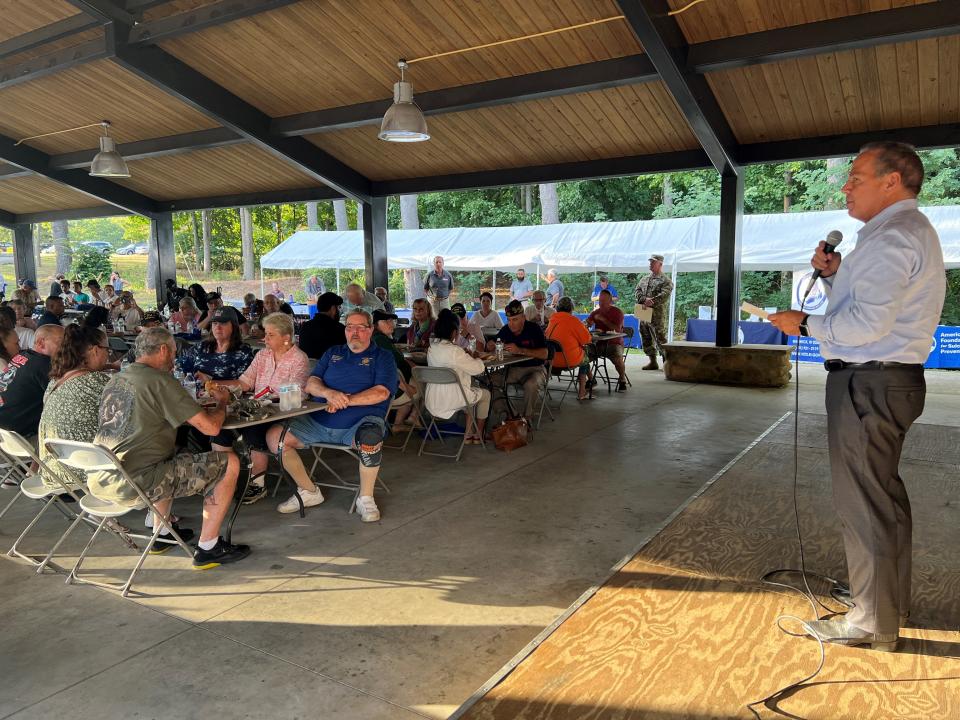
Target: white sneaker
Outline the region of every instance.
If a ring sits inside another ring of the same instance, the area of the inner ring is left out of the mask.
[[[376,522],[380,520],[381,514],[372,496],[360,496],[357,501],[356,507],[356,511],[360,514],[362,522]]]
[[[313,491],[306,491],[298,487],[297,492],[305,508],[315,506],[323,503],[325,498],[319,488],[315,486]],[[288,499],[277,506],[277,510],[281,513],[291,513],[298,512],[300,508],[300,504],[297,499],[297,495],[291,495]]]

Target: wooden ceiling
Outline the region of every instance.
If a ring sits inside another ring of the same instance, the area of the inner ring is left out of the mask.
[[[627,0],[299,0],[267,2],[268,10],[226,0],[173,0],[148,4],[141,21],[168,33],[135,46],[147,63],[185,64],[159,79],[108,47],[107,58],[78,61],[14,82],[5,73],[30,58],[64,55],[105,33],[97,26],[16,49],[19,39],[78,18],[75,0],[0,1],[0,157],[41,174],[48,168],[72,168],[56,179],[71,183],[85,175],[75,154],[91,158],[99,135],[97,128],[28,141],[25,145],[42,154],[22,155],[5,142],[109,118],[114,138],[124,144],[133,177],[82,187],[96,197],[0,164],[0,223],[22,213],[53,212],[101,205],[104,188],[117,187],[120,207],[228,196],[256,201],[256,196],[322,187],[323,169],[339,162],[376,196],[378,186],[411,193],[420,180],[431,179],[424,187],[464,187],[481,174],[483,183],[510,182],[511,171],[550,178],[556,169],[573,165],[590,177],[629,172],[649,157],[652,170],[703,165],[707,157],[668,85],[658,79],[632,27]],[[878,14],[905,12],[941,13],[949,29],[892,42],[882,33],[852,49],[804,48],[818,37],[784,39],[800,49],[788,59],[752,56],[736,42],[725,46],[729,62],[690,69],[703,85],[694,91],[708,107],[715,97],[716,118],[742,150],[774,144],[780,156],[789,156],[793,142],[804,141],[807,156],[816,155],[816,139],[906,128],[943,126],[938,142],[960,124],[960,3],[923,0],[707,0],[674,17],[677,29],[694,53],[733,37],[767,55],[777,50],[762,38],[820,22],[864,15],[864,22],[849,25],[850,37],[859,37]],[[551,33],[529,39],[415,62],[407,73],[417,97],[429,97],[429,143],[393,144],[377,140],[378,120],[399,76],[395,63],[538,33]],[[306,138],[282,137],[274,122],[304,121],[293,132]],[[608,21],[559,32],[550,32],[600,20]],[[689,0],[665,0],[675,10]],[[89,16],[104,27],[110,17]]]

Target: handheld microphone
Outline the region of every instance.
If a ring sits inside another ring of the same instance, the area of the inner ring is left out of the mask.
[[[833,230],[828,233],[823,249],[825,253],[830,253],[834,252],[837,245],[839,245],[843,238],[842,233],[837,230]],[[822,273],[822,269],[815,269],[805,293],[804,300],[809,295]]]

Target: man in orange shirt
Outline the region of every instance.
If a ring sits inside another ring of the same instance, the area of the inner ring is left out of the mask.
[[[594,327],[597,332],[623,333],[624,313],[613,304],[612,294],[607,290],[601,290],[598,299],[599,306],[586,318],[586,325]],[[623,338],[618,337],[598,342],[597,352],[611,360],[618,373],[617,392],[626,392],[627,387],[625,366],[623,354],[624,346]]]
[[[592,379],[590,371],[590,360],[585,350],[585,346],[589,345],[592,339],[590,333],[582,322],[572,314],[573,304],[571,298],[564,296],[558,302],[555,313],[551,316],[545,333],[546,339],[558,342],[564,352],[555,355],[553,365],[557,369],[578,368],[578,400],[585,400],[591,397],[586,388],[588,380]]]

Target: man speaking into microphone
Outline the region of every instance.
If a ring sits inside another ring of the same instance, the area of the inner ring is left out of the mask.
[[[843,259],[840,252],[826,252],[822,241],[810,261],[823,279],[830,302],[826,314],[819,317],[792,310],[770,315],[770,321],[786,334],[816,337],[829,374],[826,385],[829,454],[835,505],[841,520],[853,608],[840,620],[822,620],[809,623],[821,640],[848,645],[864,645],[881,650],[895,650],[900,627],[910,612],[912,529],[910,502],[898,469],[905,433],[923,410],[925,396],[924,367],[945,297],[945,272],[939,238],[926,216],[918,210],[917,198],[925,175],[921,161],[911,146],[893,141],[867,144],[856,157],[843,188],[849,215],[866,223],[858,232],[856,248]]]

